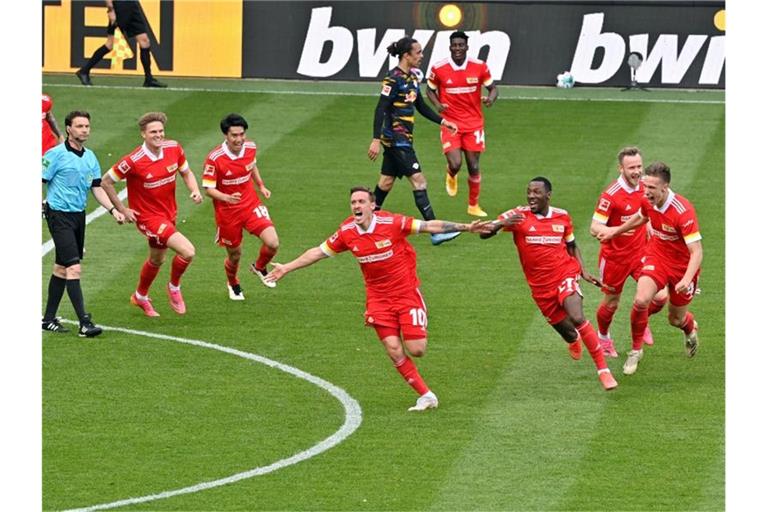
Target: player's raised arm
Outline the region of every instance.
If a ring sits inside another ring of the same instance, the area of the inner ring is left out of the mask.
[[[487,233],[491,233],[491,221],[486,221],[476,220],[469,224],[465,223],[459,223],[450,221],[438,220],[422,221],[419,224],[418,232],[425,232],[433,234],[440,233],[460,232]]]

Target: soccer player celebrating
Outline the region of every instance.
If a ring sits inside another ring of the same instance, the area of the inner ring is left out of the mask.
[[[546,319],[568,344],[571,357],[576,360],[580,359],[582,350],[579,340],[583,340],[597,368],[600,381],[605,390],[612,390],[618,386],[606,363],[596,332],[583,313],[582,294],[578,282],[581,277],[599,287],[600,282],[585,270],[580,251],[576,245],[571,218],[567,211],[550,205],[552,187],[548,178],[536,177],[529,182],[527,190],[528,206],[508,210],[491,223],[492,227],[490,234],[480,234],[481,238],[488,238],[496,234],[501,229],[512,232],[514,242],[517,247],[522,268],[532,292],[533,299]]]
[[[698,325],[688,306],[694,297],[703,255],[703,251],[696,213],[692,204],[686,198],[670,190],[671,174],[670,168],[662,162],[655,162],[645,169],[645,194],[648,200],[636,214],[620,226],[606,229],[596,236],[602,241],[607,241],[649,222],[651,226],[651,239],[645,249],[643,265],[638,282],[631,315],[632,348],[623,367],[624,374],[634,374],[643,355],[643,337],[648,321],[649,307],[658,291],[666,287],[669,291],[669,323],[683,331],[685,348],[688,357],[694,357],[698,348]]]
[[[195,247],[182,233],[176,230],[177,205],[175,195],[177,173],[181,176],[190,193],[190,198],[198,205],[202,199],[195,176],[189,167],[182,147],[178,142],[165,139],[165,128],[167,117],[163,112],[149,112],[140,117],[138,123],[144,143],[122,158],[105,173],[102,179],[102,186],[119,212],[130,222],[136,223],[138,230],[148,239],[149,255],[142,267],[136,291],[131,295],[130,302],[140,308],[147,317],[159,317],[149,298],[149,289],[164,262],[168,247],[176,253],[172,261],[170,280],[166,288],[171,307],[178,315],[187,312],[180,288],[180,280],[195,255]],[[128,209],[122,202],[115,191],[114,182],[126,179],[128,194]]]
[[[427,309],[419,288],[419,281],[416,271],[416,253],[405,237],[415,233],[488,232],[488,222],[475,221],[471,225],[438,220],[420,221],[410,217],[378,210],[373,193],[366,187],[353,187],[350,193],[351,216],[342,223],[337,231],[318,247],[313,247],[289,263],[283,264],[275,263],[274,268],[267,276],[268,281],[277,281],[288,273],[350,249],[358,261],[364,278],[367,298],[365,316],[365,325],[373,327],[394,365],[403,378],[419,395],[416,404],[408,411],[419,411],[438,407],[438,398],[425,382],[409,356],[421,357],[427,348]]]
[[[625,281],[631,275],[636,281],[641,273],[643,251],[647,241],[647,232],[643,225],[601,245],[599,257],[600,279],[604,296],[597,311],[598,335],[604,354],[614,358],[618,357],[609,329],[614,315],[617,309]],[[599,199],[594,212],[590,229],[591,235],[596,236],[607,228],[621,225],[639,211],[642,203],[646,201],[642,182],[643,162],[640,150],[636,147],[625,147],[618,153],[618,167],[619,177],[604,190]],[[649,307],[649,314],[658,313],[666,304],[668,295],[664,287],[656,294]],[[650,329],[646,328],[643,337],[645,344],[653,345],[653,338]]]
[[[488,214],[478,205],[481,185],[481,175],[479,163],[480,154],[485,151],[485,137],[482,104],[490,108],[497,99],[498,91],[494,83],[489,69],[485,62],[467,56],[468,44],[468,35],[462,31],[457,31],[450,35],[450,57],[436,63],[430,71],[427,81],[427,96],[444,118],[453,122],[458,126],[458,132],[452,133],[445,128],[441,128],[441,140],[443,151],[447,160],[446,189],[449,196],[456,196],[458,190],[457,179],[462,163],[462,151],[467,162],[469,195],[467,214],[484,218]],[[488,91],[488,96],[481,96],[483,85]]]
[[[389,71],[382,84],[382,89],[375,112],[373,127],[373,139],[368,150],[368,159],[375,160],[384,144],[384,153],[379,180],[374,192],[377,208],[381,208],[396,179],[406,176],[409,180],[413,189],[414,200],[424,219],[428,221],[436,218],[428,197],[426,179],[423,174],[413,147],[414,109],[428,119],[454,132],[457,128],[455,124],[442,118],[427,106],[420,92],[419,84],[421,72],[418,68],[423,57],[421,45],[414,39],[406,36],[391,44],[387,49],[390,55],[399,57],[399,65]],[[437,245],[455,238],[461,233],[434,233],[431,238],[432,244]]]
[[[227,250],[224,267],[228,283],[229,297],[233,300],[244,300],[244,295],[237,275],[242,252],[243,229],[260,238],[262,243],[258,258],[250,267],[251,272],[257,275],[265,286],[273,288],[276,283],[266,281],[266,267],[278,250],[279,242],[276,230],[270,219],[267,207],[262,204],[254,188],[254,183],[266,200],[272,195],[263,183],[256,163],[257,145],[245,137],[249,125],[243,117],[233,113],[224,118],[220,123],[220,128],[225,137],[224,142],[209,153],[205,161],[202,183],[207,195],[213,199],[217,229],[216,242]]]

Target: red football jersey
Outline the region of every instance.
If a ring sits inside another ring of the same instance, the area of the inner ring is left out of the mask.
[[[672,266],[684,269],[687,265],[691,255],[686,245],[701,240],[697,218],[693,205],[685,197],[675,194],[670,188],[668,197],[662,207],[651,206],[648,202],[644,203],[641,214],[649,219],[651,239],[646,251],[668,262]]]
[[[146,217],[159,216],[175,221],[177,210],[175,194],[177,172],[185,173],[190,171],[183,149],[177,141],[167,140],[162,143],[160,155],[156,156],[149,151],[144,143],[132,152],[121,159],[108,171],[113,180],[117,181],[125,179],[127,184],[129,207],[137,211]]]
[[[240,191],[241,197],[240,203],[232,204],[217,200],[213,201],[217,219],[229,212],[244,210],[252,210],[262,204],[254,188],[252,172],[256,165],[257,146],[253,141],[246,141],[239,154],[233,154],[228,148],[225,142],[210,152],[205,161],[202,182],[204,188],[214,188],[223,193],[230,195]]]
[[[445,119],[455,122],[461,131],[471,131],[483,129],[483,117],[481,101],[482,93],[482,86],[490,86],[493,82],[490,71],[486,63],[477,59],[467,57],[461,66],[457,66],[450,57],[436,63],[431,70],[427,82],[429,88],[438,93],[438,97],[441,103],[448,107],[440,113]]]
[[[418,232],[421,221],[408,217],[383,211],[374,212],[373,219],[367,231],[364,231],[355,224],[354,217],[350,216],[342,223],[336,232],[320,245],[320,249],[328,256],[333,256],[341,252],[349,250],[355,255],[362,271],[368,296],[387,298],[402,292],[409,292],[419,286],[419,280],[416,271],[416,252],[406,239],[408,235]]]
[[[599,223],[610,227],[619,226],[631,218],[640,210],[643,203],[647,203],[642,182],[638,183],[637,187],[633,188],[620,175],[601,195],[596,206],[592,219]],[[608,259],[624,259],[631,255],[641,253],[647,241],[647,235],[645,225],[633,230],[631,230],[600,245],[600,257]]]
[[[515,213],[522,213],[525,218],[520,224],[502,228],[506,231],[511,231],[518,250],[520,261],[528,283],[532,290],[543,289],[550,289],[559,285],[565,277],[580,273],[581,268],[577,260],[569,254],[565,243],[575,241],[571,217],[566,210],[550,206],[548,213],[544,216],[532,213],[530,207],[526,206],[506,211],[497,218],[501,220],[511,217]]]
[[[42,94],[42,152],[43,154],[49,149],[57,144],[58,140],[46,119],[47,115],[52,109],[53,103],[51,98],[47,94]]]

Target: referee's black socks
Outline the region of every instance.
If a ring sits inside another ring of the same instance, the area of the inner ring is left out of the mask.
[[[66,281],[66,289],[71,302],[80,321],[84,319],[86,314],[84,304],[84,300],[80,284],[80,279],[71,279]]]
[[[55,317],[66,287],[67,282],[65,279],[52,274],[48,286],[48,297],[46,305],[46,308],[43,320],[46,321],[52,321]]]
[[[429,200],[428,195],[426,190],[414,190],[413,193],[416,205],[425,221],[434,220],[436,218]]]
[[[376,211],[380,210],[389,192],[390,191],[385,191],[379,188],[378,184],[374,190],[374,196],[376,205],[375,209]]]

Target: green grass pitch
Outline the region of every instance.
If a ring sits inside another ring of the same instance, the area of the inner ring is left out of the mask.
[[[405,412],[417,397],[391,366],[373,331],[363,326],[364,290],[356,262],[347,254],[289,275],[270,291],[240,267],[246,302],[229,301],[223,268],[224,250],[215,245],[212,201],[194,206],[178,183],[179,229],[195,243],[198,253],[182,282],[189,313],[182,317],[173,314],[162,291],[171,266],[167,262],[150,292],[161,317],[149,320],[128,303],[147,245],[133,226],[117,226],[105,215],[88,226],[83,282],[86,305],[97,324],[211,343],[272,359],[317,376],[347,391],[361,405],[363,422],[352,435],[333,448],[296,465],[220,487],[123,507],[127,510],[718,510],[725,508],[724,94],[720,92],[506,89],[486,115],[487,150],[481,160],[483,174],[482,207],[492,215],[525,202],[525,183],[536,174],[551,178],[554,204],[571,212],[580,249],[594,273],[599,244],[587,234],[592,210],[600,192],[615,176],[615,154],[624,144],[642,147],[646,163],[662,159],[672,167],[672,188],[690,199],[697,208],[705,248],[700,293],[691,305],[700,325],[701,350],[692,361],[684,356],[682,335],[660,314],[650,320],[656,339],[633,377],[621,375],[623,357],[609,361],[620,387],[613,393],[602,392],[589,357],[574,363],[561,339],[546,323],[531,300],[513,244],[506,235],[483,241],[468,233],[443,246],[432,247],[426,235],[410,237],[417,252],[423,292],[429,308],[429,351],[417,365],[440,399],[440,408],[422,415]],[[43,507],[47,510],[85,507],[180,489],[268,465],[304,450],[333,434],[345,422],[343,406],[324,390],[273,368],[213,350],[120,331],[109,331],[89,341],[74,336],[43,333]],[[252,125],[248,133],[259,145],[259,169],[273,196],[266,202],[282,242],[276,261],[286,261],[325,239],[348,214],[348,190],[353,184],[375,185],[380,165],[366,159],[378,84],[321,84],[285,82],[169,79],[171,90],[136,89],[138,78],[93,77],[99,87],[83,88],[73,76],[44,76],[42,89],[53,96],[60,125],[69,110],[84,109],[92,113],[91,146],[105,169],[141,142],[135,120],[144,112],[158,110],[168,113],[167,137],[181,141],[198,179],[205,154],[223,139],[217,122],[229,112],[240,112]],[[429,182],[430,198],[439,219],[466,221],[466,170],[460,176],[458,198],[445,195],[437,126],[420,117],[416,120],[416,149]],[[612,330],[621,353],[629,349],[629,307],[635,284],[629,283]],[[398,181],[384,208],[416,216],[408,183]],[[598,289],[585,284],[585,311],[592,322],[600,296]],[[253,260],[260,245],[254,237],[245,237],[244,261]],[[42,257],[43,303],[53,254]],[[66,296],[59,313],[67,319],[76,318]]]

